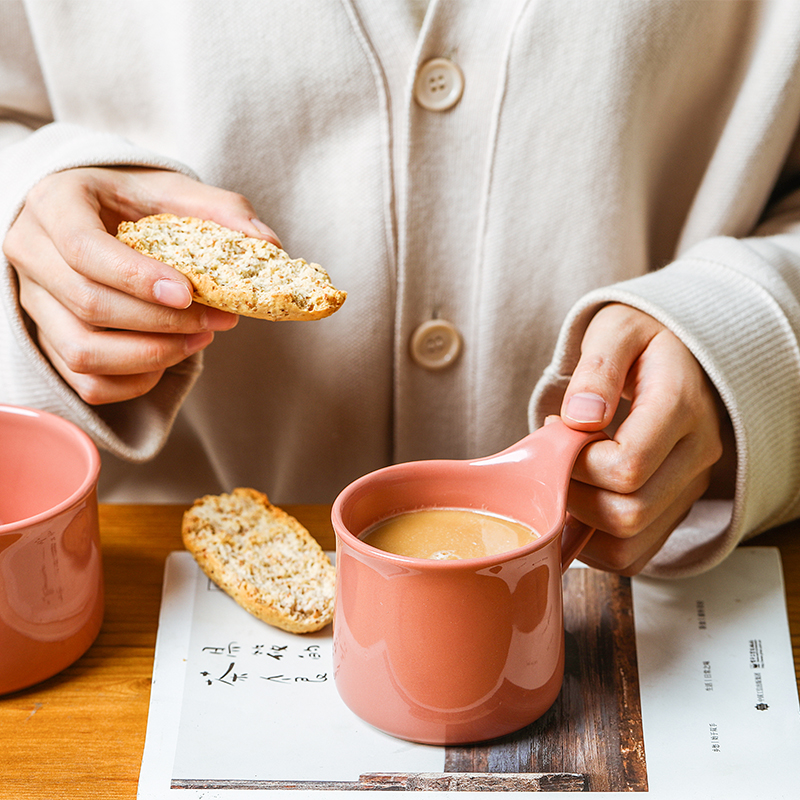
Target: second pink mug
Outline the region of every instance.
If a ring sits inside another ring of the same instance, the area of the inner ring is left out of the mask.
[[[100,466],[100,454],[89,436],[71,422],[40,410],[0,404],[0,696],[41,682],[71,665],[89,648],[100,630],[104,608],[104,586],[99,534],[97,488]]]
[[[541,717],[560,693],[564,668],[562,574],[594,532],[566,514],[567,489],[575,459],[583,446],[606,435],[574,431],[557,419],[497,455],[470,461],[432,460],[393,465],[364,476],[348,486],[335,501],[331,514],[336,537],[337,586],[333,639],[334,676],[341,698],[354,713],[380,730],[400,738],[428,744],[464,744],[512,733]],[[367,544],[359,537],[376,523],[401,513],[427,508],[467,509],[511,518],[534,529],[540,536],[527,546],[490,557],[449,560],[433,560],[394,555]]]

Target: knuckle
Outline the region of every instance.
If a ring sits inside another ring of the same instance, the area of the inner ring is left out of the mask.
[[[92,238],[84,231],[80,229],[74,229],[65,233],[58,245],[60,251],[63,258],[70,267],[81,273],[85,271],[87,264],[91,262],[91,256],[93,249],[93,243]]]
[[[626,539],[619,538],[616,534],[611,534],[604,530],[596,535],[595,539],[602,539],[602,547],[592,553],[590,563],[605,571],[620,574],[626,574],[639,559],[638,552],[634,545]]]
[[[207,331],[209,328],[206,320],[207,312],[207,307],[199,303],[194,303],[187,309],[174,309],[157,306],[147,318],[147,330],[166,336],[174,337]]]
[[[67,341],[64,341],[59,349],[59,356],[70,371],[79,375],[91,376],[95,366],[96,357],[93,349],[87,346],[84,340],[71,339]]]
[[[81,281],[69,296],[70,309],[75,316],[86,323],[96,325],[103,321],[104,304],[101,295],[100,288],[97,284],[87,281]]]
[[[153,376],[127,376],[123,378],[95,377],[81,381],[75,381],[73,387],[84,402],[90,405],[96,406],[133,399],[144,395],[153,388],[160,378],[160,373]]]
[[[100,281],[116,286],[129,293],[135,294],[142,272],[140,262],[126,254],[113,254],[103,248],[99,237],[108,235],[92,230],[74,230],[65,235],[58,244],[62,257],[72,269],[80,275],[89,276],[100,275],[100,269],[104,277],[97,277]]]
[[[639,566],[633,560],[632,562],[621,565],[614,570],[617,574],[623,577],[633,577],[639,574],[645,565],[643,564]]]
[[[237,208],[246,213],[252,213],[252,205],[245,195],[237,192],[228,192],[228,200],[231,206]]]
[[[51,192],[51,186],[57,173],[46,176],[36,183],[28,192],[25,199],[25,206],[32,207],[36,207],[47,200]]]
[[[2,250],[4,255],[9,262],[16,265],[22,260],[22,253],[21,242],[22,238],[18,233],[18,229],[15,224],[9,229],[3,242],[3,246]]]
[[[94,377],[86,377],[80,376],[84,379],[73,380],[73,387],[81,399],[86,403],[93,406],[100,405],[108,402],[107,391],[105,387],[105,383],[99,379]]]
[[[607,556],[604,567],[609,571],[620,575],[627,576],[635,574],[629,570],[632,564],[632,559],[627,553],[621,550],[617,550]]]
[[[609,527],[615,536],[622,539],[630,539],[646,528],[649,523],[650,505],[637,495],[626,495],[628,496],[617,497],[610,512],[609,517],[612,523]]]
[[[169,334],[144,334],[136,338],[135,366],[133,362],[129,371],[132,380],[133,374],[143,375],[152,374],[163,370],[186,357],[182,348],[183,337]]]
[[[582,356],[575,370],[575,375],[589,377],[593,383],[596,383],[598,376],[602,376],[606,380],[614,384],[620,383],[624,377],[619,367],[614,359],[608,355],[603,353],[594,352]]]
[[[643,454],[635,453],[628,453],[624,459],[617,459],[606,467],[606,480],[611,490],[623,495],[629,496],[639,490],[645,483],[647,476],[645,462]]]
[[[720,436],[716,436],[711,442],[707,443],[703,450],[707,460],[707,465],[711,466],[715,464],[723,457],[724,451],[724,447]]]
[[[147,294],[143,282],[152,283],[152,275],[150,281],[146,281],[147,267],[143,264],[144,259],[136,254],[125,253],[124,255],[105,256],[105,268],[108,274],[113,277],[113,285],[128,294],[135,296],[143,296]]]
[[[141,361],[142,372],[151,372],[164,368],[169,361],[171,353],[170,348],[160,340],[144,343],[138,355]]]

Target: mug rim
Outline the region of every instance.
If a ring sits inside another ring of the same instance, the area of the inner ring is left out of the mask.
[[[405,462],[386,466],[361,476],[344,488],[335,499],[331,512],[331,520],[337,544],[341,541],[363,555],[418,569],[445,569],[449,570],[466,569],[473,570],[496,566],[528,555],[549,545],[563,529],[564,518],[534,540],[523,546],[492,555],[454,559],[434,559],[396,554],[371,545],[350,530],[343,520],[342,507],[349,498],[366,484],[376,477],[391,472],[399,471],[421,463],[429,464],[447,461],[434,459],[421,462]],[[429,509],[449,509],[470,511],[496,516],[513,521],[530,528],[526,523],[512,517],[494,512],[488,508],[482,508],[450,505],[433,505],[427,504],[412,508],[399,509],[374,521],[374,525],[402,514]]]
[[[44,419],[52,428],[67,433],[88,457],[88,470],[84,478],[74,492],[57,504],[39,513],[9,523],[0,523],[0,534],[12,533],[56,517],[89,495],[96,485],[99,475],[101,464],[98,448],[86,432],[70,421],[53,413],[29,407],[3,403],[0,407],[0,414],[13,414]]]

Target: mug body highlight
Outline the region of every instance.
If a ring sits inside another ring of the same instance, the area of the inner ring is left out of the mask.
[[[100,459],[96,446],[86,434],[70,422],[49,413],[16,406],[0,405],[0,622],[0,694],[23,689],[55,675],[78,659],[90,646],[100,630],[105,604],[99,534],[97,493]]]
[[[575,432],[559,423],[557,428],[548,425],[501,454],[473,461],[434,460],[394,465],[362,477],[344,490],[333,505],[332,519],[337,541],[337,588],[333,641],[335,683],[344,703],[363,720],[396,737],[429,744],[465,744],[509,734],[540,718],[560,693],[564,668],[562,573],[593,531],[573,521],[569,526],[569,541],[562,547],[566,516],[566,492],[574,459],[583,445],[603,435]],[[533,528],[540,537],[523,548],[481,558],[439,561],[398,556],[373,548],[358,538],[375,523],[407,511],[436,507],[469,509],[510,518]]]

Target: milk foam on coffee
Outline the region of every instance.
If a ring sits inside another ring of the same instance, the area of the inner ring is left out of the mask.
[[[538,534],[528,527],[518,522],[502,517],[465,509],[438,509],[429,508],[404,513],[378,523],[361,536],[362,540],[374,547],[398,555],[427,559],[441,560],[475,558],[498,554],[522,547],[538,538]]]

